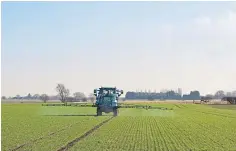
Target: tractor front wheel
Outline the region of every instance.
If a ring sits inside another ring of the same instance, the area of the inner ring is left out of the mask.
[[[100,108],[97,108],[97,116],[102,116],[102,112],[101,112]]]
[[[116,108],[114,109],[113,110],[113,116],[117,116],[118,114],[118,109]]]

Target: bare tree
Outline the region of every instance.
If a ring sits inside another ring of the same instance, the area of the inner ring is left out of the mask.
[[[22,97],[20,95],[15,95],[17,96],[14,98],[19,99]]]
[[[39,94],[35,94],[34,96],[33,94],[33,99],[40,99],[41,96]]]
[[[222,99],[225,95],[224,91],[222,90],[218,90],[215,94],[215,98],[218,99]]]
[[[40,97],[41,100],[45,103],[49,100],[49,96],[46,94],[42,94]]]
[[[58,84],[56,88],[56,89],[58,93],[59,98],[62,103],[66,103],[67,99],[68,98],[70,93],[68,88],[67,90],[64,85],[65,84]]]
[[[87,98],[85,97],[83,98],[82,99],[83,102],[87,102]]]
[[[29,93],[26,98],[28,99],[32,99],[32,95]]]
[[[4,100],[7,98],[4,96],[2,96],[1,99]]]
[[[84,93],[80,92],[76,92],[73,94],[76,101],[78,101],[79,99],[79,101],[86,97]]]

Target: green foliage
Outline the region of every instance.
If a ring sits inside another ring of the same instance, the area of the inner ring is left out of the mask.
[[[234,110],[213,108],[207,105],[185,104],[150,104],[154,106],[167,107],[175,108],[173,110],[169,110],[121,109],[119,111],[119,116],[114,118],[74,145],[68,150],[74,150],[87,151],[92,150],[99,151],[103,150],[130,151],[135,151],[140,150],[144,151],[165,150],[179,150],[183,151],[196,150],[218,151],[231,150],[236,150],[236,111]],[[60,148],[76,138],[79,137],[96,125],[111,117],[109,116],[94,117],[96,112],[96,108],[83,107],[85,108],[58,106],[50,107],[37,104],[2,104],[2,150],[7,150],[12,149],[21,144],[28,143],[18,150],[56,150]],[[41,137],[43,138],[32,143],[30,141],[34,140]]]
[[[86,131],[90,129],[97,124],[110,117],[107,116],[99,117],[94,117],[91,113],[95,114],[96,110],[93,108],[82,108],[78,109],[77,107],[51,107],[41,106],[41,104],[2,104],[2,150],[7,150],[12,149],[22,144],[30,142],[41,137],[45,137],[39,141],[30,144],[23,147],[22,150],[55,150],[59,148],[70,140],[75,138],[79,135],[82,135]],[[52,133],[56,133],[54,135],[48,136]],[[86,115],[90,115],[92,116],[84,116]]]

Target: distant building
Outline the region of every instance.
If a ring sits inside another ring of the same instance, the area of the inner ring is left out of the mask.
[[[183,95],[182,99],[183,97],[183,100],[200,100],[201,98],[199,91],[191,91],[189,95]]]
[[[232,94],[232,96],[236,97],[236,91],[234,91],[230,94]]]
[[[178,88],[178,93],[182,98],[182,89],[180,88]]]
[[[232,96],[232,93],[231,92],[227,92],[226,95],[227,96]]]
[[[160,100],[200,100],[201,98],[199,91],[191,91],[190,94],[187,94],[182,96],[182,90],[180,89],[178,89],[178,92],[176,92],[172,90],[164,92],[156,93],[158,92],[149,92],[149,94],[146,90],[146,92],[138,92],[128,91],[125,96],[125,99],[132,100],[138,99],[142,99],[155,100],[155,99]]]

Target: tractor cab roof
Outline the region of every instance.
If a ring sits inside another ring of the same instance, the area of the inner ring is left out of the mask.
[[[102,87],[98,89],[109,90],[115,90],[117,88],[115,87]]]
[[[121,96],[119,95],[123,94],[123,90],[120,90],[115,87],[101,87],[97,89],[94,89],[94,94],[95,96],[99,95],[100,96],[106,94],[113,94],[114,96],[118,96],[116,95]]]

